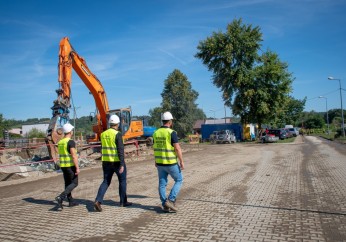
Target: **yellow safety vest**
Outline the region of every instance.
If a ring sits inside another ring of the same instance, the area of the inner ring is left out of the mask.
[[[177,163],[177,156],[175,152],[174,146],[172,146],[171,141],[171,134],[175,131],[169,128],[160,128],[153,133],[154,145],[153,144],[154,151],[155,161],[157,164],[168,165],[172,165]]]
[[[71,167],[75,166],[74,162],[73,161],[72,155],[69,153],[67,149],[70,138],[62,138],[58,143],[58,150],[60,163],[60,167]]]
[[[109,130],[104,131],[101,135],[102,155],[102,161],[109,162],[120,162],[120,160],[118,154],[115,140],[118,133],[119,132],[112,128],[107,129]]]

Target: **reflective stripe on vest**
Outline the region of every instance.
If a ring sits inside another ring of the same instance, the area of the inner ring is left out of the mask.
[[[120,162],[120,160],[118,154],[115,139],[116,141],[116,136],[118,133],[118,131],[117,131],[112,128],[110,128],[102,133],[101,135],[102,155],[102,161],[111,162]]]
[[[60,167],[71,167],[75,166],[73,159],[71,155],[68,151],[67,149],[68,147],[68,143],[70,139],[71,138],[62,138],[58,143],[58,150],[60,163]]]
[[[160,128],[153,134],[154,144],[153,146],[154,150],[155,162],[158,164],[169,165],[177,163],[177,158],[174,147],[171,143],[171,136],[172,132],[174,132],[172,129],[168,128]]]

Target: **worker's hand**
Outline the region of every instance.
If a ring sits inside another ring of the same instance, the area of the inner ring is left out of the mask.
[[[122,174],[124,171],[124,166],[120,166],[119,170],[119,174]]]
[[[184,170],[184,162],[182,161],[180,161],[180,166],[181,170]]]
[[[78,168],[77,166],[75,175],[78,175],[80,172],[79,166]]]

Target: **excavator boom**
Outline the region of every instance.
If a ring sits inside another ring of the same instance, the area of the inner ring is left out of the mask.
[[[59,54],[58,75],[59,89],[56,91],[58,96],[52,108],[53,114],[47,133],[46,142],[48,145],[50,155],[55,161],[58,159],[58,155],[56,145],[59,140],[63,137],[62,126],[69,121],[69,109],[71,105],[72,68],[75,71],[87,87],[94,98],[97,109],[96,117],[98,122],[92,127],[95,134],[93,141],[99,141],[100,134],[107,129],[107,119],[109,115],[116,114],[120,117],[121,123],[121,130],[123,133],[125,140],[143,135],[143,125],[137,122],[131,122],[131,109],[127,108],[122,109],[110,110],[109,109],[106,93],[101,83],[96,76],[92,73],[83,57],[79,56],[70,43],[68,38],[64,37],[60,42]]]

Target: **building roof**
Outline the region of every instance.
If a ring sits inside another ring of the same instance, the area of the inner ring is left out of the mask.
[[[201,129],[201,125],[204,124],[204,120],[198,120],[194,123],[193,128],[194,129]]]
[[[13,134],[17,134],[20,135],[22,131],[22,129],[18,128],[14,128],[10,130],[9,129],[9,133]]]
[[[209,119],[205,120],[205,123],[203,124],[221,124],[228,123],[232,123],[232,120],[229,118],[225,118],[227,119]]]
[[[194,123],[193,128],[194,129],[201,129],[201,125],[204,124],[217,124],[232,123],[232,120],[230,118],[226,118],[226,122],[225,123],[225,119],[217,119],[213,120],[215,119],[198,120]]]

